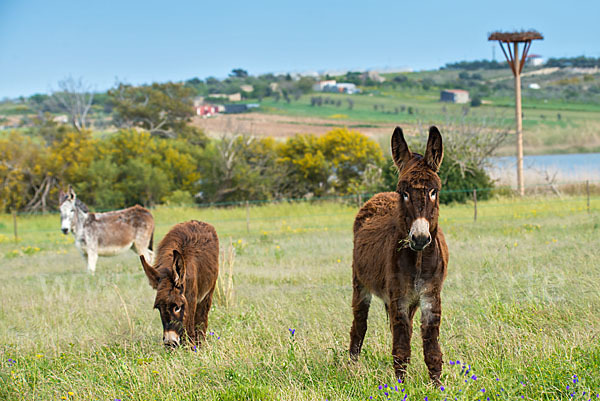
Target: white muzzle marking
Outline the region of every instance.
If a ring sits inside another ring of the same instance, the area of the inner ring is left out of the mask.
[[[409,237],[416,236],[414,237],[423,236],[428,236],[430,235],[429,230],[429,222],[424,218],[417,218],[413,223],[410,230],[409,235]]]
[[[165,345],[179,345],[180,341],[179,335],[174,331],[170,330],[169,331],[165,331],[163,335],[163,341]]]
[[[427,219],[423,218],[417,218],[413,223],[409,232],[410,245],[413,250],[417,250],[419,251],[425,248],[429,244],[431,240],[431,236],[429,230],[429,223]]]

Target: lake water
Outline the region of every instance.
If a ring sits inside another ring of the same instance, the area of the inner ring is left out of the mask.
[[[587,180],[596,181],[600,180],[600,153],[589,153],[585,154],[568,154],[524,156],[523,162],[525,179],[536,181],[543,181],[548,174],[551,177],[556,174],[556,181],[560,182],[575,181],[583,181]],[[516,180],[516,156],[508,156],[506,157],[497,157],[491,158],[492,166],[489,171],[492,177],[508,183],[510,181]]]

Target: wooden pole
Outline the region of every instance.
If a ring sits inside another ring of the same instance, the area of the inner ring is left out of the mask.
[[[251,232],[250,231],[250,214],[249,205],[249,201],[246,201],[246,217],[247,229],[247,233]]]
[[[477,194],[476,189],[473,189],[473,193],[474,211],[474,222],[476,222],[477,218]]]
[[[12,212],[13,221],[14,231],[14,239],[15,243],[18,243],[18,237],[17,218],[16,211],[13,207]]]
[[[587,203],[587,209],[588,215],[590,212],[590,193],[589,184],[589,180],[586,180],[586,185]]]
[[[517,182],[519,194],[522,196],[524,195],[523,160],[523,148],[522,125],[521,89],[520,66],[519,57],[518,42],[514,42],[514,61],[515,89],[515,95],[516,109],[515,107],[517,146]]]

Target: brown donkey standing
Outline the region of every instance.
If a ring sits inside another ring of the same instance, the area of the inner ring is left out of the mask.
[[[403,380],[410,359],[411,349],[412,322],[417,306],[421,307],[421,329],[424,357],[431,379],[439,385],[442,368],[442,354],[438,340],[441,317],[441,288],[447,273],[448,251],[442,230],[438,225],[440,179],[437,174],[443,158],[443,148],[441,135],[436,127],[431,126],[425,156],[410,152],[401,130],[398,126],[392,136],[391,147],[393,159],[400,172],[396,192],[378,193],[359,210],[354,223],[353,275],[353,291],[352,306],[354,318],[350,334],[350,355],[353,360],[358,358],[367,328],[367,320],[372,293],[382,299],[389,314],[393,343],[392,352],[396,376]]]
[[[193,220],[188,222],[177,224],[168,232],[158,246],[156,261],[153,267],[148,264],[143,255],[139,256],[150,284],[157,291],[154,307],[160,311],[163,328],[163,342],[165,346],[179,346],[186,334],[194,346],[204,339],[208,323],[208,316],[218,275],[219,241],[214,227],[204,222]]]

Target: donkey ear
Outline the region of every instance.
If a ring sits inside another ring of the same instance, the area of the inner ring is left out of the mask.
[[[154,289],[157,289],[158,284],[159,280],[159,275],[157,270],[153,267],[147,263],[143,255],[140,255],[140,259],[145,273],[148,278],[150,286]]]
[[[76,195],[71,185],[70,184],[68,188],[68,192],[67,194],[70,200],[74,200],[76,199]]]
[[[173,265],[174,279],[176,286],[183,286],[185,275],[185,264],[184,259],[180,252],[176,250],[173,250]]]
[[[439,169],[443,159],[443,147],[442,138],[440,133],[437,127],[431,125],[429,132],[429,137],[425,154],[424,159],[431,169],[432,168],[436,173]]]
[[[391,141],[391,147],[392,157],[394,162],[398,168],[399,171],[401,171],[405,163],[412,158],[412,154],[409,149],[404,137],[402,129],[400,127],[396,127],[393,133]]]

